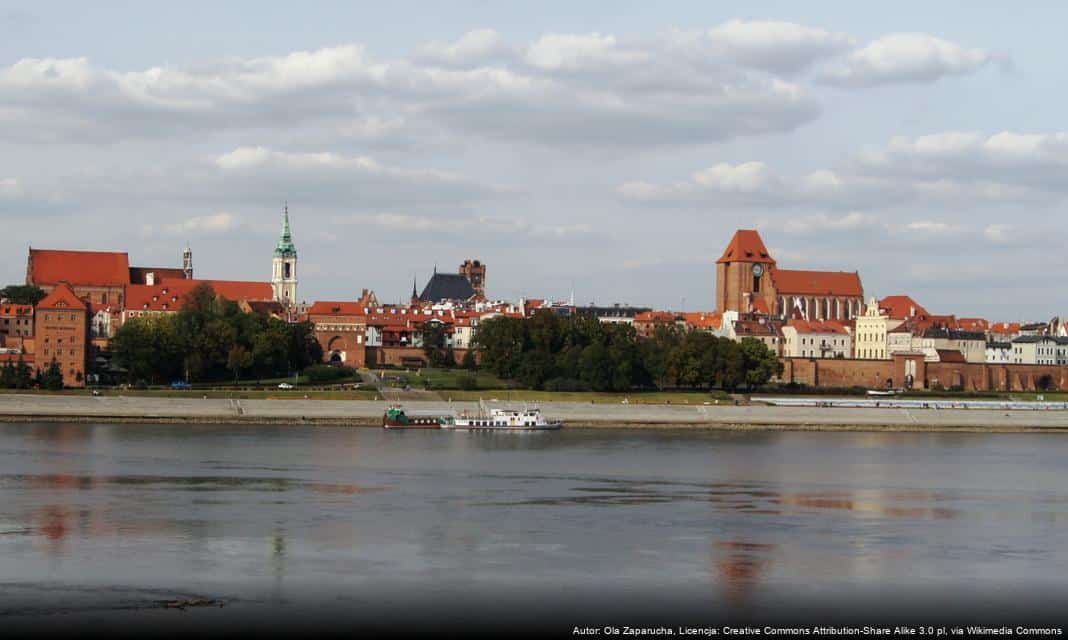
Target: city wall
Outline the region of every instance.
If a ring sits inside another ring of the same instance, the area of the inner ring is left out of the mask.
[[[1010,364],[925,362],[921,354],[895,354],[891,360],[784,358],[783,382],[791,382],[816,387],[842,387],[861,386],[874,389],[897,388],[904,386],[907,375],[912,375],[912,388],[929,389],[940,385],[946,388],[960,387],[968,391],[1017,391],[1068,390],[1068,366]]]

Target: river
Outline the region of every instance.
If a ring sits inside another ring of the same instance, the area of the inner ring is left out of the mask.
[[[701,624],[723,620],[790,621],[791,614],[828,622],[862,614],[897,620],[922,611],[996,624],[1057,614],[1068,601],[1068,436],[1061,434],[986,434],[569,429],[554,433],[492,434],[321,427],[64,424],[0,424],[0,623],[60,631],[70,623],[276,630],[287,624],[316,627],[538,629],[571,633],[572,625]]]

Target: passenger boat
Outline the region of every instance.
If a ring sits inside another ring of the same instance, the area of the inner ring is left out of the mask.
[[[387,429],[439,429],[446,420],[446,418],[441,416],[409,416],[400,405],[390,405],[387,409],[383,417],[383,427]]]
[[[487,409],[484,403],[480,400],[479,411],[473,415],[463,412],[454,414],[441,425],[441,429],[464,431],[540,431],[559,430],[563,425],[562,421],[557,420],[553,421],[547,420],[536,407],[519,410],[511,409]]]

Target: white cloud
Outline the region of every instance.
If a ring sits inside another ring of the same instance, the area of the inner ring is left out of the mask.
[[[851,87],[865,87],[884,84],[930,82],[949,75],[957,75],[975,71],[992,60],[992,55],[983,49],[969,48],[923,33],[896,33],[881,37],[849,55],[840,63],[832,66],[821,74],[822,80],[830,84]]]
[[[809,216],[788,219],[782,227],[786,233],[809,233],[817,231],[834,230],[847,230],[865,227],[876,227],[882,224],[875,216],[862,212],[854,211],[837,217],[822,213]]]
[[[325,123],[348,137],[371,141],[404,128],[445,130],[459,140],[475,135],[547,144],[574,144],[615,146],[703,142],[791,129],[815,118],[820,109],[804,87],[737,67],[696,60],[689,54],[656,42],[624,41],[611,34],[547,34],[526,47],[506,47],[495,32],[485,30],[468,33],[455,44],[430,46],[409,59],[375,60],[362,45],[350,44],[271,57],[217,60],[190,67],[156,66],[132,72],[93,66],[86,57],[67,59],[24,59],[0,70],[0,137],[18,141],[108,143],[130,139],[255,130],[292,131]]]
[[[18,180],[14,178],[4,178],[0,180],[0,198],[15,198],[23,195],[23,190]]]
[[[649,52],[621,46],[614,36],[592,33],[583,35],[561,34],[546,34],[536,41],[526,50],[525,60],[533,66],[543,70],[561,70],[570,71],[619,66],[643,62],[649,59]]]
[[[713,60],[719,59],[749,67],[782,73],[796,73],[825,58],[841,53],[854,45],[854,39],[843,34],[783,21],[759,21],[731,20],[706,31],[672,31],[666,38],[669,48],[686,50]]]
[[[427,44],[420,48],[417,58],[428,62],[450,66],[461,66],[481,64],[494,59],[513,55],[513,50],[498,32],[492,29],[480,29],[467,32],[455,42],[445,43],[436,41]]]
[[[524,236],[534,238],[560,238],[595,235],[594,229],[589,224],[535,224],[518,217],[504,217],[482,216],[467,217],[457,216],[439,217],[388,212],[354,214],[335,218],[334,223],[349,225],[366,225],[403,233],[426,233],[469,236],[476,234],[511,236]]]
[[[243,226],[239,218],[233,214],[226,212],[219,212],[214,214],[190,217],[175,223],[156,225],[147,224],[142,227],[144,235],[183,236],[217,234],[225,234]]]

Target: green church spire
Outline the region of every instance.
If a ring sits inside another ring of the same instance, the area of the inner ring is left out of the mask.
[[[296,248],[292,241],[288,212],[288,204],[287,200],[284,207],[282,233],[274,252],[275,256],[286,257],[296,257]]]

